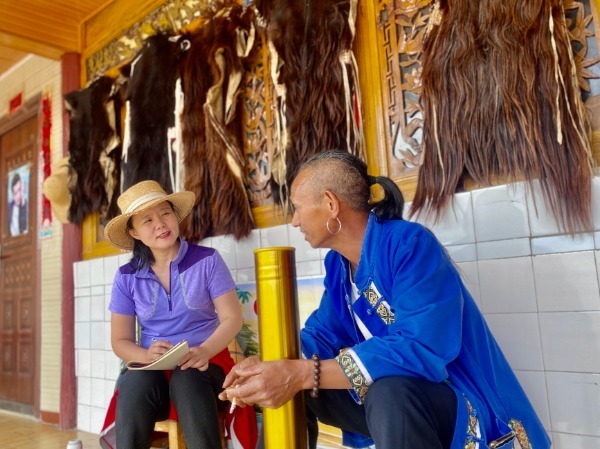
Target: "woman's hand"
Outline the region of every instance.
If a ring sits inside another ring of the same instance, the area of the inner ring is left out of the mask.
[[[152,343],[147,350],[146,358],[149,363],[159,358],[173,346],[169,341],[160,340]]]
[[[195,368],[201,371],[207,370],[209,366],[210,355],[206,349],[201,346],[194,347],[190,348],[189,352],[179,360],[178,364],[181,368],[183,370],[190,368]]]

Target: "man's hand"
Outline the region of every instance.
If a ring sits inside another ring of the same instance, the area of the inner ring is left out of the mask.
[[[233,379],[226,379],[224,386],[229,386],[235,384],[235,388],[227,388],[219,397],[223,400],[227,399],[231,401],[237,397],[237,405],[249,404],[247,405],[258,404],[263,407],[278,408],[287,402],[299,391],[303,389],[307,381],[312,385],[312,362],[305,360],[285,360],[262,362],[255,359],[242,366],[246,359],[234,368],[230,374]]]

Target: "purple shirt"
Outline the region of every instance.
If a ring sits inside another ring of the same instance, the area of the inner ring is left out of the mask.
[[[181,241],[178,257],[170,264],[170,296],[160,283],[158,278],[150,267],[137,270],[137,260],[120,267],[115,276],[109,310],[114,313],[136,317],[141,328],[140,347],[148,348],[154,340],[165,340],[175,344],[187,339],[190,346],[198,346],[212,334],[219,324],[213,300],[235,288],[235,283],[228,269],[217,250]]]

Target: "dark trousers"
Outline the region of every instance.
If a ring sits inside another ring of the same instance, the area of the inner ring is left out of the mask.
[[[116,441],[118,449],[148,449],[151,445],[154,425],[156,421],[168,419],[170,410],[170,400],[174,403],[186,442],[188,449],[213,449],[221,447],[218,412],[226,406],[226,402],[221,401],[216,397],[221,392],[225,376],[222,368],[211,363],[205,372],[194,369],[181,370],[177,367],[173,372],[169,383],[163,371],[127,371],[119,381],[116,416]]]
[[[457,402],[456,395],[452,388],[444,383],[435,383],[422,379],[399,376],[378,379],[369,389],[362,405],[357,404],[346,390],[321,390],[318,397],[313,399],[309,394],[304,395],[306,399],[309,436],[309,447],[315,449],[318,431],[315,419],[330,425],[370,437],[374,440],[377,449],[449,449],[452,441],[457,415]]]

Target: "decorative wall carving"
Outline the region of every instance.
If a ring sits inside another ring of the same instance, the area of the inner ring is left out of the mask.
[[[377,31],[383,92],[384,117],[386,133],[389,175],[393,178],[401,177],[416,172],[422,161],[422,111],[420,103],[421,85],[421,69],[420,54],[434,5],[434,0],[378,0],[377,9]],[[570,31],[578,74],[579,83],[584,100],[592,99],[595,95],[600,94],[600,83],[590,86],[590,80],[600,77],[598,45],[589,41],[595,39],[595,31],[593,11],[589,0],[584,1],[564,0],[564,7]],[[594,99],[586,104],[596,118],[598,125],[592,127],[596,129],[600,128],[600,100]]]
[[[266,41],[266,36],[264,32],[259,32],[253,49],[247,59],[246,72],[244,76],[243,107],[242,115],[244,124],[243,145],[246,161],[246,168],[244,176],[248,196],[252,207],[268,205],[273,204],[270,182],[271,176],[270,162],[273,154],[274,112],[271,106],[275,96],[273,83],[269,75],[270,55]]]
[[[210,6],[212,0],[168,0],[141,20],[123,32],[121,36],[108,44],[88,58],[85,63],[87,79],[91,80],[104,74],[109,70],[122,64],[134,56],[141,49],[144,39],[159,32],[169,32],[173,33],[183,28],[199,18],[203,10]]]

